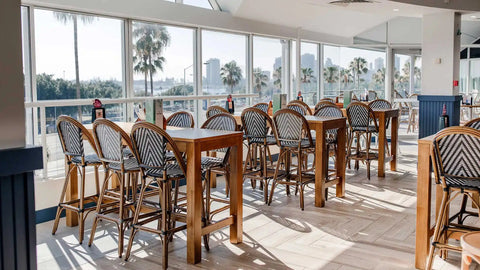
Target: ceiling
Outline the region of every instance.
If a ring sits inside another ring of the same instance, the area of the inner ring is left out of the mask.
[[[422,2],[424,1],[406,0],[389,1],[385,0],[374,0],[374,3],[355,3],[344,6],[328,4],[331,0],[217,0],[222,10],[230,12],[233,16],[280,25],[291,27],[343,37],[351,38],[374,28],[396,18],[403,17],[421,18],[425,14],[439,13],[445,11],[445,9],[401,3],[398,1],[409,2]],[[478,20],[470,17],[473,12],[464,12],[463,19],[472,21]],[[460,1],[458,0],[436,0],[437,2],[452,1]],[[472,0],[476,3],[480,3],[480,0]],[[469,29],[470,33],[476,31]],[[480,12],[477,17],[480,18]]]

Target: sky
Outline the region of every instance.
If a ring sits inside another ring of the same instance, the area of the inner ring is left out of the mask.
[[[93,21],[86,23],[79,20],[78,29],[79,71],[81,80],[104,79],[122,80],[122,42],[123,24],[122,20],[95,16]],[[35,33],[36,69],[37,73],[53,74],[58,78],[73,80],[75,76],[74,48],[73,35],[73,23],[70,21],[65,24],[56,19],[53,12],[49,10],[35,9]],[[189,28],[166,26],[171,38],[170,44],[164,51],[165,62],[164,71],[157,74],[155,80],[173,77],[177,80],[183,80],[184,74],[187,82],[193,81],[194,30]],[[234,59],[242,70],[245,78],[247,40],[245,35],[222,32],[203,30],[202,35],[202,63],[211,58],[219,58],[221,66]],[[273,72],[273,65],[276,57],[282,57],[282,47],[280,39],[254,36],[253,43],[253,54],[254,68],[259,67],[263,70]],[[370,64],[378,57],[385,58],[385,53],[381,52],[325,45],[324,50],[325,58],[331,58],[333,63],[347,66],[354,57],[363,56]],[[311,43],[302,43],[302,53],[313,53],[317,59],[316,45]],[[134,74],[134,79],[143,79],[143,74]],[[202,71],[205,77],[205,65]]]

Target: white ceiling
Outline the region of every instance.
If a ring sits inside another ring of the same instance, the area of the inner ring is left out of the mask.
[[[343,6],[329,4],[330,0],[217,0],[224,11],[229,11],[233,16],[297,28],[310,31],[351,38],[359,34],[374,28],[386,22],[398,17],[412,17],[421,18],[423,15],[445,11],[445,9],[427,7],[384,0],[374,0],[374,3],[355,3]],[[470,19],[470,15],[463,15],[466,19]],[[415,1],[413,0],[396,0],[399,1]]]

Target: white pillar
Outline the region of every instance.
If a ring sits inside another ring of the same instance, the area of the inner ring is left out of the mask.
[[[453,82],[459,80],[460,43],[460,31],[461,19],[460,14],[452,11],[424,15],[422,24],[423,30],[422,53],[422,95],[458,95],[459,91],[458,86],[454,86]]]
[[[385,99],[391,102],[393,101],[393,95],[394,91],[393,87],[394,83],[393,71],[394,69],[394,56],[392,48],[389,46],[387,46],[386,51],[386,60],[385,81]]]
[[[22,67],[22,52],[21,23],[20,0],[2,0],[0,3],[0,25],[4,26],[2,33],[2,38],[3,42],[0,43],[0,125],[2,128],[2,133],[0,137],[0,149],[16,148],[25,146],[25,118],[23,74]]]

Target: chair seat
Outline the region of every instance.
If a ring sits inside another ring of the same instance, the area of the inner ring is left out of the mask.
[[[207,170],[212,168],[219,167],[223,166],[223,158],[206,156],[201,158],[201,164],[202,170]]]
[[[354,131],[367,132],[378,132],[378,130],[374,127],[376,126],[370,126],[366,127],[364,126],[362,127],[358,126],[356,127],[352,127],[353,132]]]
[[[136,158],[130,158],[124,160],[124,167],[125,171],[137,171],[139,170],[139,166],[137,161]],[[109,167],[114,170],[121,170],[121,164],[116,162],[111,162],[110,164],[109,162]]]
[[[445,176],[445,181],[447,186],[450,187],[457,188],[474,189],[480,191],[480,179],[465,178],[457,177]]]
[[[165,164],[166,172],[167,177],[175,178],[184,176],[183,172],[178,164],[169,163]],[[164,170],[160,169],[145,169],[145,173],[147,176],[154,177],[163,177],[163,174]]]
[[[275,136],[271,135],[267,135],[266,140],[266,144],[269,145],[274,145],[276,144],[276,140]],[[264,138],[260,137],[250,137],[250,143],[264,144]]]
[[[314,148],[315,146],[316,141],[314,137],[312,140],[313,142],[313,146],[311,147],[307,138],[303,138],[301,144],[301,148]],[[298,147],[298,143],[297,142],[283,141],[284,140],[280,141],[280,145],[283,147]]]
[[[95,154],[89,154],[91,155],[87,155],[83,158],[85,159],[85,163],[86,165],[101,164],[101,162],[97,155]],[[72,158],[72,162],[75,164],[81,164],[81,158],[80,156],[76,156]]]

